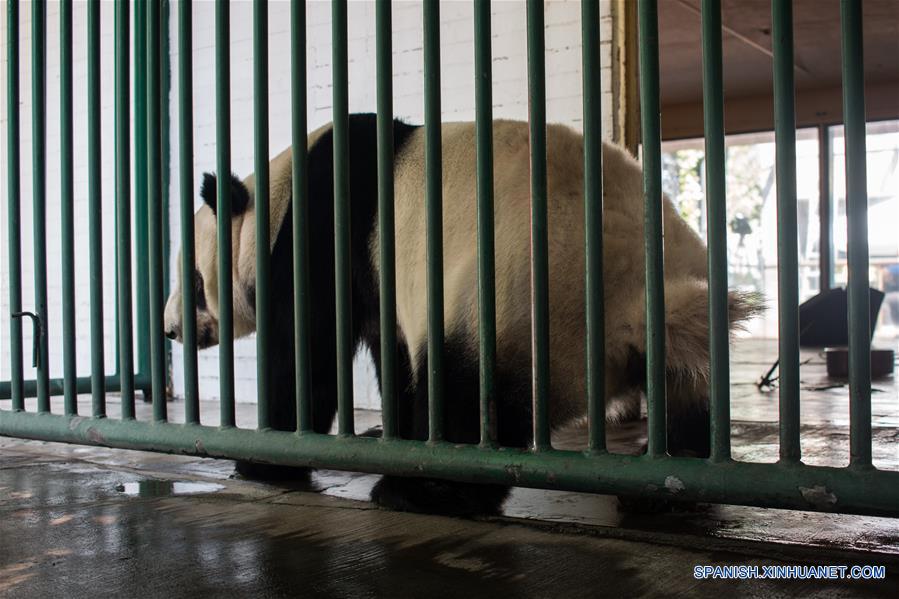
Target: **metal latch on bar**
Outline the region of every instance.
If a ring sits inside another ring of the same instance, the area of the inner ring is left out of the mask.
[[[40,316],[35,313],[26,311],[14,313],[10,314],[12,318],[19,318],[25,316],[29,317],[32,321],[33,327],[33,355],[32,366],[35,368],[40,368],[40,346],[42,335],[42,322]]]

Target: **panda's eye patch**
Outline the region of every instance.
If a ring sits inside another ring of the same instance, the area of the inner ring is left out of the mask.
[[[204,311],[207,307],[204,289],[204,281],[200,271],[195,271],[195,299],[197,308]]]

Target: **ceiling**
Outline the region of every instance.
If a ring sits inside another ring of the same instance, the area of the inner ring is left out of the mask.
[[[724,89],[725,101],[770,95],[772,91],[772,73],[771,0],[722,0]],[[702,86],[700,20],[700,0],[659,0],[660,65],[661,106],[701,104]],[[795,81],[797,91],[839,88],[841,80],[840,2],[836,0],[793,0]],[[899,0],[863,0],[865,85],[895,90],[899,81]],[[899,96],[892,99],[899,117]]]

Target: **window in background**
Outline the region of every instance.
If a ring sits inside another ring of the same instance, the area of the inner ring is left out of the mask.
[[[755,134],[733,135],[726,138],[726,170],[729,282],[731,287],[761,292],[766,298],[768,309],[764,316],[752,322],[748,332],[754,336],[777,337],[777,244],[775,148],[773,131]],[[797,199],[800,282],[800,301],[804,300],[819,292],[819,219],[818,142],[816,129],[802,129],[797,132]],[[696,139],[663,143],[663,189],[690,225],[705,239],[706,233],[704,140]]]
[[[884,292],[886,296],[880,312],[875,333],[876,338],[895,339],[899,334],[899,120],[868,123],[866,139],[868,210],[868,230],[870,263],[869,276],[871,286]],[[845,286],[847,279],[847,234],[845,184],[845,144],[843,126],[830,127],[832,173],[833,207],[834,285]]]

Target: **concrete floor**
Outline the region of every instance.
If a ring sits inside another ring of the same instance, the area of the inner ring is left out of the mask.
[[[712,597],[725,592],[748,596],[820,595],[830,597],[899,596],[899,520],[729,506],[703,506],[667,514],[637,515],[620,511],[614,497],[515,488],[502,517],[476,521],[375,510],[365,499],[377,476],[319,470],[306,485],[272,486],[233,477],[233,462],[0,438],[0,597],[89,596],[211,597],[246,596],[278,597],[305,594],[327,597],[483,597],[689,596]],[[776,393],[760,393],[751,383],[765,371],[769,346],[743,343],[734,354],[733,377],[734,457],[754,461],[773,461],[777,455]],[[811,353],[812,362],[803,367],[803,450],[807,463],[844,464],[848,453],[846,388],[823,376],[823,362]],[[862,564],[885,565],[888,579],[880,581],[695,580],[694,564],[733,565]],[[899,470],[899,394],[894,378],[874,382],[874,453],[879,467]],[[645,422],[610,428],[609,445],[616,451],[633,452],[641,445]],[[553,437],[557,447],[579,447],[584,441],[583,427],[572,426]],[[238,423],[252,427],[255,406],[239,405]],[[378,422],[378,413],[357,411],[358,428]],[[213,424],[218,405],[203,405],[204,422]],[[173,401],[170,411],[176,418],[184,404]]]

